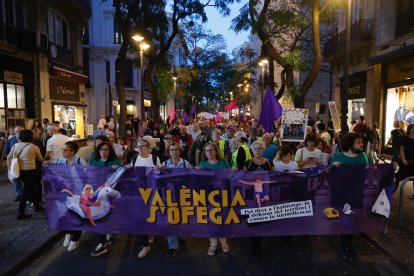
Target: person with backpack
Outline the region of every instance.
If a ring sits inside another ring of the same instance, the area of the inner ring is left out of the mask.
[[[392,161],[395,162],[400,165],[401,154],[400,153],[400,147],[404,138],[405,134],[403,128],[402,130],[400,126],[401,126],[403,122],[399,121],[395,121],[393,127],[394,125],[394,129],[391,131],[391,135],[386,144],[386,145],[390,145],[391,143],[393,156]]]

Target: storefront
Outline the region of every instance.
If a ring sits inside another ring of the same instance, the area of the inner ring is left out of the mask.
[[[412,56],[407,58],[401,59],[391,63],[388,63],[386,67],[386,92],[385,99],[386,103],[385,105],[384,136],[387,141],[393,128],[394,121],[400,122],[400,126],[405,129],[408,125],[410,121],[414,123],[414,118],[409,118],[414,116],[414,56]]]
[[[0,131],[5,132],[9,128],[19,125],[29,128],[32,126],[33,118],[35,118],[35,113],[33,68],[33,63],[12,57],[0,55],[0,60],[2,60],[2,64],[0,66]]]
[[[353,121],[358,121],[360,116],[365,116],[366,106],[366,91],[367,71],[361,71],[350,75],[349,79],[348,100],[348,125]]]
[[[50,97],[52,108],[52,121],[59,121],[61,128],[65,129],[70,137],[74,136],[79,139],[85,138],[85,127],[86,105],[83,104],[84,92],[80,92],[80,87],[87,81],[87,77],[83,75],[60,68],[54,67],[49,79],[49,85]]]

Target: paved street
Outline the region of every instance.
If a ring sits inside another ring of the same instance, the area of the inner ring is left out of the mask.
[[[78,275],[104,274],[135,275],[167,275],[172,273],[184,275],[197,274],[201,275],[244,274],[323,275],[414,275],[414,257],[412,246],[414,239],[414,224],[412,219],[414,215],[414,201],[406,199],[404,205],[403,229],[397,226],[398,193],[394,195],[393,212],[387,234],[375,233],[356,235],[355,244],[358,254],[358,259],[348,262],[341,260],[339,237],[331,236],[293,237],[289,239],[285,237],[268,237],[263,240],[263,257],[259,260],[250,253],[250,239],[230,239],[231,252],[227,255],[221,252],[214,257],[210,257],[205,254],[208,247],[208,239],[186,238],[186,247],[175,257],[171,259],[166,258],[167,246],[165,238],[157,237],[151,247],[151,253],[144,259],[137,259],[138,248],[136,236],[116,235],[108,254],[95,258],[91,257],[90,253],[99,238],[93,233],[86,233],[82,236],[80,248],[73,252],[68,252],[62,247],[63,235],[47,229],[45,213],[34,213],[31,219],[24,221],[17,221],[15,217],[17,206],[12,200],[14,196],[12,187],[3,177],[0,182],[0,205],[1,219],[0,228],[1,238],[0,273],[2,274],[8,271],[10,275]],[[412,185],[406,188],[407,195],[411,195]]]

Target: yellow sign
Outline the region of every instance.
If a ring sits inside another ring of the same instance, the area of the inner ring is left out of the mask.
[[[5,70],[4,73],[4,78],[5,82],[17,84],[23,84],[23,74],[15,72]]]

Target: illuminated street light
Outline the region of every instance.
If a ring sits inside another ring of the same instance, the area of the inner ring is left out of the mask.
[[[132,36],[132,39],[136,41],[136,42],[140,42],[145,39],[143,38],[145,37],[140,36],[142,35],[136,34]]]

